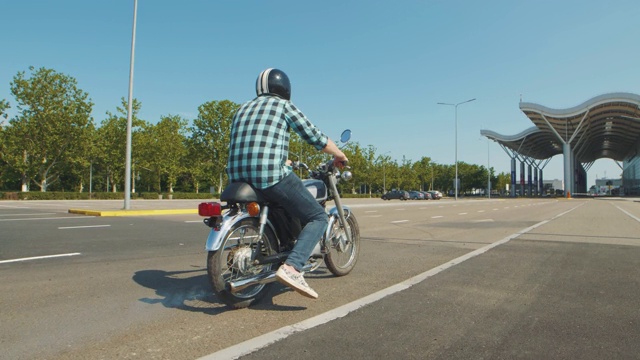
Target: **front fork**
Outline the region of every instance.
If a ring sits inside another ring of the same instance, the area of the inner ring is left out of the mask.
[[[347,239],[348,243],[352,243],[351,233],[348,229],[346,219],[340,197],[337,188],[336,183],[337,183],[335,174],[330,174],[328,180],[332,192],[334,197],[334,200],[338,214],[339,221],[342,228],[345,232]]]

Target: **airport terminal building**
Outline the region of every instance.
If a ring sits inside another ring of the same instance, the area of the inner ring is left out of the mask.
[[[621,168],[623,175],[620,195],[640,195],[640,95],[629,93],[609,93],[592,98],[577,106],[565,109],[552,109],[536,103],[520,102],[519,108],[535,125],[515,135],[506,135],[490,130],[481,130],[481,135],[498,143],[511,158],[511,195],[515,196],[518,191],[520,195],[528,194],[535,195],[542,194],[543,170],[553,156],[563,154],[564,194],[587,193],[587,171],[597,159],[606,158],[614,160]],[[520,174],[518,182],[516,172]]]

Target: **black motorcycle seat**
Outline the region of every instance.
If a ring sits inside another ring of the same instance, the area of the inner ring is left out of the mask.
[[[233,202],[254,202],[263,203],[266,201],[262,194],[252,186],[250,184],[242,182],[236,182],[230,184],[225,188],[220,196],[220,201]]]

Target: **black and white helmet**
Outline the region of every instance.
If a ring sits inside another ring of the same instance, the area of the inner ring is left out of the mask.
[[[261,72],[256,81],[256,92],[258,96],[268,94],[276,95],[289,101],[291,97],[291,85],[288,76],[283,71],[274,68],[270,68]]]

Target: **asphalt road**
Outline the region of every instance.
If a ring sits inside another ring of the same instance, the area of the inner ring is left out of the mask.
[[[350,276],[333,278],[323,267],[306,278],[321,298],[310,300],[279,286],[264,303],[249,309],[229,311],[211,293],[206,278],[204,243],[208,230],[194,214],[153,216],[95,217],[67,213],[71,207],[96,208],[96,202],[0,202],[0,359],[145,359],[250,358],[270,359],[295,357],[349,359],[393,358],[424,359],[514,358],[543,359],[637,359],[640,352],[640,202],[617,200],[565,200],[543,199],[384,202],[378,199],[346,200],[358,217],[363,241],[360,260]],[[199,202],[146,201],[133,206],[189,208]],[[101,208],[119,208],[119,202],[98,202]],[[28,258],[52,255],[65,256],[35,259]]]

